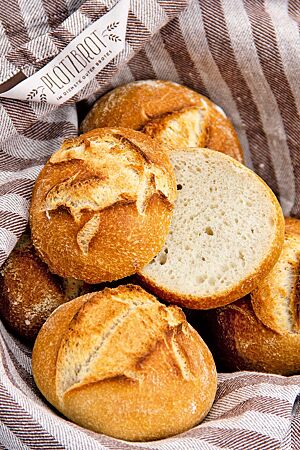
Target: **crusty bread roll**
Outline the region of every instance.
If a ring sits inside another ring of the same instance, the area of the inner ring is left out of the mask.
[[[154,137],[170,150],[188,147],[208,147],[225,153],[243,163],[243,152],[236,133],[230,121],[226,116],[224,111],[205,97],[186,87],[170,81],[154,80],[147,80],[130,83],[117,88],[100,98],[87,115],[81,126],[84,132],[98,127],[119,126],[140,130],[152,137]]]
[[[188,308],[201,309],[214,308],[232,302],[252,291],[271,269],[279,257],[284,237],[284,220],[280,206],[275,196],[267,185],[253,172],[232,158],[218,152],[207,149],[187,149],[182,151],[172,152],[170,157],[174,167],[179,189],[169,235],[163,248],[150,264],[138,272],[141,282],[161,298]]]
[[[285,375],[300,373],[300,322],[299,318],[300,288],[299,272],[300,260],[300,238],[299,229],[300,221],[294,220],[294,232],[291,228],[291,221],[287,220],[287,228],[283,250],[277,263],[255,291],[251,295],[225,307],[209,312],[206,318],[209,322],[207,327],[209,334],[209,341],[214,354],[226,370],[251,370],[275,373]]]
[[[285,233],[294,235],[296,234],[300,234],[300,220],[295,218],[290,217],[286,217],[285,220]]]
[[[175,306],[166,307],[138,286],[129,285],[82,296],[59,307],[44,324],[36,340],[32,357],[33,376],[38,387],[49,402],[71,420],[86,428],[118,438],[132,441],[157,439],[183,432],[203,420],[212,405],[216,391],[216,372],[214,362],[210,352],[195,330],[188,324],[182,311]]]
[[[64,277],[73,277],[91,283],[110,281],[130,275],[145,265],[158,253],[165,241],[171,220],[176,191],[176,183],[174,173],[167,154],[151,139],[141,133],[132,130],[103,128],[87,133],[76,138],[67,140],[58,151],[54,153],[39,175],[34,188],[30,212],[32,237],[35,247],[52,272]]]
[[[46,264],[41,261],[34,249],[28,233],[25,233],[22,237],[4,265],[1,270],[0,281],[0,316],[9,327],[11,329],[20,336],[31,341],[35,338],[39,330],[53,310],[63,303],[88,291],[88,286],[83,282],[76,280],[63,280],[56,276],[51,274]]]
[[[287,223],[283,248],[279,260],[267,276],[251,294],[251,303],[256,316],[263,323],[274,331],[281,334],[290,333],[300,333],[300,220],[294,219],[291,224],[291,220],[287,219]]]

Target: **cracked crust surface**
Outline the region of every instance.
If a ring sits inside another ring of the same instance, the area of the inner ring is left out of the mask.
[[[216,390],[216,374],[213,359],[208,349],[197,333],[187,322],[181,309],[175,306],[165,306],[138,286],[128,285],[82,296],[58,308],[51,316],[43,327],[36,341],[33,352],[33,374],[38,387],[46,398],[58,409],[69,418],[82,426],[119,438],[131,440],[145,440],[161,438],[186,430],[202,420],[211,406]]]
[[[151,139],[138,132],[118,128],[94,130],[76,138],[65,141],[60,150],[53,154],[38,178],[34,189],[30,215],[33,241],[37,250],[53,272],[65,277],[70,276],[93,283],[118,279],[131,274],[144,265],[158,252],[163,244],[167,234],[176,192],[175,177],[166,153]]]
[[[300,292],[299,277],[300,233],[300,221],[296,219],[285,218],[286,226],[284,246],[278,261],[266,277],[262,280],[257,289],[248,296],[228,306],[211,311],[207,314],[210,339],[212,343],[210,347],[216,357],[223,365],[223,370],[251,370],[267,372],[285,375],[292,375],[300,372],[300,340],[299,317],[299,296]]]
[[[291,227],[291,219],[286,219],[286,226],[284,244],[279,260],[267,276],[251,294],[251,300],[252,306],[257,317],[268,327],[274,331],[281,334],[292,333],[300,333],[300,232],[300,220],[294,219]]]
[[[246,370],[278,374],[283,375],[291,375],[300,373],[300,333],[289,333],[279,334],[263,324],[255,314],[251,302],[250,297],[248,296],[234,303],[218,309],[207,312],[207,325],[209,326],[210,342],[209,346],[215,358],[217,364],[221,364],[220,370],[225,371]]]
[[[226,116],[224,111],[204,96],[186,87],[173,82],[160,80],[146,80],[130,83],[112,90],[98,100],[94,105],[80,126],[84,132],[98,127],[115,126],[121,126],[141,131],[155,139],[165,146],[170,151],[190,147],[207,147],[225,153],[243,163],[243,152],[236,133],[230,121]]]

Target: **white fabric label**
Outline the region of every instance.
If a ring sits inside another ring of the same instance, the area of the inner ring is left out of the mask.
[[[46,103],[57,105],[64,103],[78,92],[119,53],[124,49],[129,7],[130,0],[120,0],[110,11],[87,28],[79,35],[58,55],[48,64],[32,76],[22,81],[14,87],[0,95],[2,97]]]

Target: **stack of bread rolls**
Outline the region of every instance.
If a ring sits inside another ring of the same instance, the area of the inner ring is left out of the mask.
[[[270,371],[289,374],[300,371],[299,278],[300,233],[297,219],[284,220],[280,205],[269,187],[253,172],[243,165],[243,153],[234,128],[222,109],[203,96],[183,86],[167,81],[149,80],[132,83],[115,89],[98,100],[81,124],[81,136],[66,140],[45,165],[34,186],[30,211],[30,237],[23,237],[2,269],[0,313],[5,323],[21,337],[34,340],[32,367],[36,384],[48,401],[69,419],[89,429],[122,439],[133,441],[159,439],[182,432],[201,422],[209,411],[216,393],[216,367],[210,350],[186,318],[180,307],[196,310],[207,310],[213,354],[227,364],[229,370],[244,369]],[[201,334],[201,321],[196,312],[189,314]]]

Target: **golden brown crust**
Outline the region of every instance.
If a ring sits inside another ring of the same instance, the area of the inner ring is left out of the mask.
[[[154,138],[170,151],[176,149],[180,149],[198,147],[205,147],[207,142],[209,139],[210,119],[209,108],[203,109],[197,106],[191,106],[189,107],[183,108],[178,111],[167,113],[147,122],[141,131],[151,137]]]
[[[207,318],[211,343],[210,347],[217,362],[221,364],[222,368],[230,371],[241,370],[246,370],[259,371],[285,375],[292,375],[300,372],[300,333],[292,333],[280,334],[265,326],[256,316],[253,310],[249,296],[242,299],[228,306],[207,312],[208,318]]]
[[[45,397],[68,418],[87,428],[119,438],[129,440],[146,440],[162,438],[184,431],[198,423],[204,418],[211,406],[216,390],[216,374],[213,360],[208,349],[194,329],[186,322],[184,314],[176,307],[162,305],[152,296],[136,286],[128,285],[80,297],[58,308],[50,317],[39,333],[33,351],[33,374],[37,385]]]
[[[300,234],[300,220],[295,218],[290,217],[286,217],[285,220],[285,230],[286,234],[290,234],[294,235],[296,234]]]
[[[261,263],[260,266],[255,268],[255,271],[237,285],[231,288],[217,294],[204,297],[200,297],[173,290],[166,289],[163,285],[159,285],[156,281],[148,276],[143,269],[137,273],[137,278],[141,285],[165,301],[176,304],[183,307],[194,309],[207,309],[216,308],[230,303],[250,293],[268,274],[278,260],[283,246],[285,225],[284,218],[280,205],[274,194],[262,179],[257,177],[260,182],[267,188],[266,192],[275,208],[276,212],[274,219],[276,231],[270,250]],[[238,162],[234,162],[237,167],[243,167],[244,170],[249,170],[240,165]]]
[[[283,334],[300,331],[299,322],[299,284],[300,262],[300,233],[298,234],[300,227],[300,221],[296,219],[286,219],[286,228],[284,244],[279,260],[267,276],[251,294],[251,300],[253,309],[256,315],[265,325],[278,333]]]
[[[91,283],[110,281],[130,275],[149,262],[160,249],[165,241],[171,219],[176,192],[176,182],[172,167],[166,154],[153,140],[143,134],[130,130],[104,128],[92,131],[76,138],[65,141],[60,150],[54,154],[41,172],[34,187],[30,215],[33,242],[37,251],[53,272],[65,277],[73,277]]]
[[[218,110],[213,103],[207,100],[210,107],[209,114],[209,124],[208,136],[205,147],[222,152],[234,158],[243,164],[244,160],[243,151],[235,130],[232,124],[229,119]]]
[[[222,152],[237,159],[238,161],[243,162],[243,152],[236,133],[230,121],[219,107],[202,95],[184,86],[168,81],[154,80],[134,82],[117,88],[100,98],[95,104],[81,125],[83,131],[85,132],[94,128],[112,126],[120,126],[137,130],[141,130],[163,143],[169,150],[180,147],[208,147]],[[200,124],[196,116],[201,116]]]
[[[68,329],[70,322],[79,309],[89,297],[93,296],[95,294],[88,294],[77,298],[63,305],[63,314],[61,314],[61,307],[57,308],[42,327],[35,342],[32,355],[32,369],[35,381],[37,385],[49,402],[56,407],[58,407],[59,401],[57,397],[56,391],[53,387],[55,386],[56,368],[56,362],[57,356],[61,343],[62,337]]]
[[[21,244],[15,248],[4,265],[1,271],[0,282],[0,311],[1,317],[12,330],[19,335],[29,340],[34,340],[40,328],[47,318],[55,308],[66,301],[64,295],[59,279],[53,275],[37,255],[29,239],[24,246],[24,238]]]
[[[41,261],[34,248],[30,238],[30,234],[26,232],[22,235],[15,248],[10,255],[2,268],[0,278],[0,311],[1,317],[9,327],[12,330],[20,336],[28,340],[33,341],[42,325],[55,308],[61,304],[87,292],[91,291],[91,286],[81,281],[72,279],[63,279],[51,273],[45,263]]]

